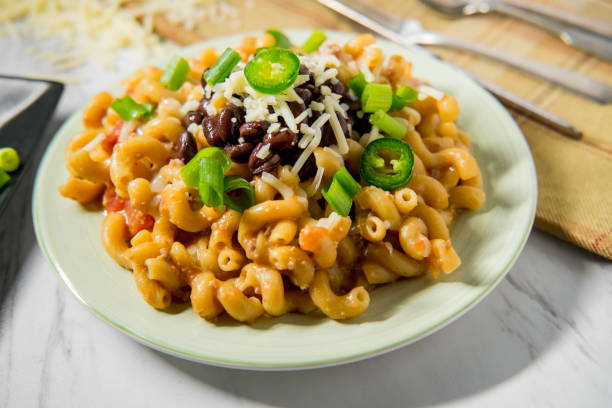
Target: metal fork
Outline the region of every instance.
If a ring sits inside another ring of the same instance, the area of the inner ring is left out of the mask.
[[[321,3],[386,37],[398,43],[405,45],[433,45],[469,51],[506,64],[520,70],[561,86],[569,90],[605,104],[612,102],[612,86],[600,81],[595,80],[579,73],[529,59],[509,54],[503,51],[458,39],[442,34],[429,31],[425,29],[417,19],[406,19],[378,11],[378,10],[358,0],[353,0],[349,3],[336,0],[317,0]]]

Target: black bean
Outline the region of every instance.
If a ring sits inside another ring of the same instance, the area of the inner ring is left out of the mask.
[[[293,148],[297,144],[298,138],[297,134],[288,129],[284,129],[277,132],[272,133],[268,133],[264,136],[263,141],[264,145],[266,143],[270,144],[271,148],[278,151],[287,150]]]
[[[322,134],[322,140],[321,142],[322,146],[328,146],[332,145],[337,144],[337,139],[329,121],[327,121],[323,126],[321,130]],[[347,120],[343,117],[341,113],[336,112],[337,117],[340,125],[346,138],[350,138],[351,136],[349,132]],[[323,113],[315,111],[313,115],[311,120],[314,121]]]
[[[181,160],[186,164],[194,157],[197,152],[197,145],[194,137],[190,132],[185,131],[179,136],[179,140],[178,153],[177,158]]]
[[[295,88],[296,92],[298,92],[298,90],[306,90],[310,92],[311,94],[311,100],[315,97],[319,95],[320,95],[320,91],[319,87],[315,87],[314,85],[309,83],[305,83]]]
[[[268,154],[262,159],[256,156],[263,147],[265,143],[261,142],[253,150],[249,158],[248,164],[249,168],[254,175],[260,174],[263,172],[271,172],[277,167],[281,160],[279,154],[271,150],[269,150]]]
[[[217,129],[220,138],[226,143],[232,143],[236,142],[239,136],[239,129],[243,122],[245,113],[243,108],[232,105],[228,105],[224,107],[219,115]]]
[[[301,180],[306,180],[312,177],[316,174],[317,170],[316,162],[314,154],[311,154],[302,167],[298,173],[298,177],[299,176]]]
[[[237,163],[244,163],[248,161],[251,153],[254,149],[254,145],[250,142],[246,142],[236,145],[226,145],[223,150],[227,153],[231,160]]]
[[[322,138],[321,145],[324,146],[329,146],[337,143],[337,139],[336,138],[332,128],[329,122],[326,122],[323,126],[321,131],[322,133]]]
[[[306,105],[303,103],[293,102],[289,102],[288,105],[294,117],[296,117],[306,110]],[[303,123],[305,119],[304,119],[297,123],[298,127],[301,123]]]
[[[314,74],[307,68],[303,65],[300,65],[299,70],[299,74],[302,75],[309,75],[309,81],[307,82],[311,82],[314,83]]]
[[[368,118],[369,115],[365,114],[363,114],[362,118],[359,118],[355,113],[354,118],[354,124],[352,125],[352,129],[359,133],[361,135],[371,132],[372,126],[369,121]]]
[[[189,128],[189,126],[193,123],[199,125],[201,124],[203,119],[204,119],[204,115],[199,110],[197,111],[189,111],[185,116],[183,119],[183,124],[185,128]]]
[[[352,91],[350,92],[347,91],[342,97],[341,99],[341,103],[346,103],[349,107],[350,110],[357,110],[361,109],[361,102],[360,100]]]
[[[202,123],[203,131],[205,137],[210,146],[222,146],[225,144],[218,131],[217,132],[219,115],[214,116],[209,116],[204,119]]]
[[[295,88],[296,93],[298,94],[303,101],[304,104],[307,105],[309,104],[311,100],[313,95],[311,91],[309,89],[305,88],[301,88],[297,87],[299,88]]]
[[[324,85],[328,86],[332,91],[332,92],[340,95],[344,95],[347,91],[347,87],[340,81],[336,78],[334,78],[325,82]]]
[[[239,131],[239,136],[247,141],[254,141],[264,136],[269,126],[269,122],[265,121],[253,121],[251,122],[247,122],[241,125]]]
[[[311,154],[302,167],[298,173],[301,180],[305,180],[312,177],[316,174],[317,169],[315,157]],[[299,157],[303,151],[303,150],[296,146],[294,148],[281,152],[281,164],[287,164],[293,166],[296,161]]]

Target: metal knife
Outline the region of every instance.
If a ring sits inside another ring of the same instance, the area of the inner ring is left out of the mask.
[[[583,132],[563,119],[496,85],[473,75],[461,68],[449,62],[444,62],[460,71],[474,80],[494,95],[502,104],[519,112],[574,139],[580,139]],[[367,15],[353,7],[356,2],[351,2],[351,5],[337,0],[317,0],[318,2],[386,38],[401,45],[411,48],[418,48],[439,59],[435,54],[409,41],[403,39],[401,33],[401,25],[395,16],[389,16],[384,13],[372,8],[367,8]]]

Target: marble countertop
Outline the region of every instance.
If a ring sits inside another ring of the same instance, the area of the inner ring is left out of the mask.
[[[535,230],[533,231],[521,256],[500,285],[469,313],[431,336],[397,351],[356,363],[329,368],[292,372],[255,372],[213,367],[177,359],[139,344],[96,317],[72,295],[43,256],[32,231],[31,206],[32,174],[16,190],[7,212],[0,221],[0,407],[40,407],[179,406],[245,407],[258,406],[304,407],[316,406],[389,407],[445,406],[450,407],[612,407],[612,263]],[[103,71],[94,63],[75,71],[73,75],[87,75],[88,81],[68,85],[47,132],[54,132],[68,115],[101,89],[125,75],[140,63],[129,56],[120,71]],[[24,40],[0,37],[3,58],[0,74],[49,74],[44,65],[28,56]]]

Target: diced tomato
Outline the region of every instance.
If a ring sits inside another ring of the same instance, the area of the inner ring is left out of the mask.
[[[103,205],[107,211],[113,212],[117,212],[123,210],[126,204],[126,199],[123,198],[117,195],[113,187],[107,187],[104,193],[103,200]]]
[[[300,231],[298,241],[300,248],[307,251],[314,252],[324,243],[326,237],[330,234],[327,228],[316,226],[306,226]]]
[[[129,201],[128,201],[125,208],[125,212],[127,220],[128,228],[131,236],[133,236],[142,230],[152,231],[154,224],[154,218],[150,215],[142,212],[132,207]]]
[[[114,146],[117,142],[124,122],[123,120],[118,120],[114,125],[112,131],[102,140],[101,144],[103,148],[108,154],[112,154]]]

